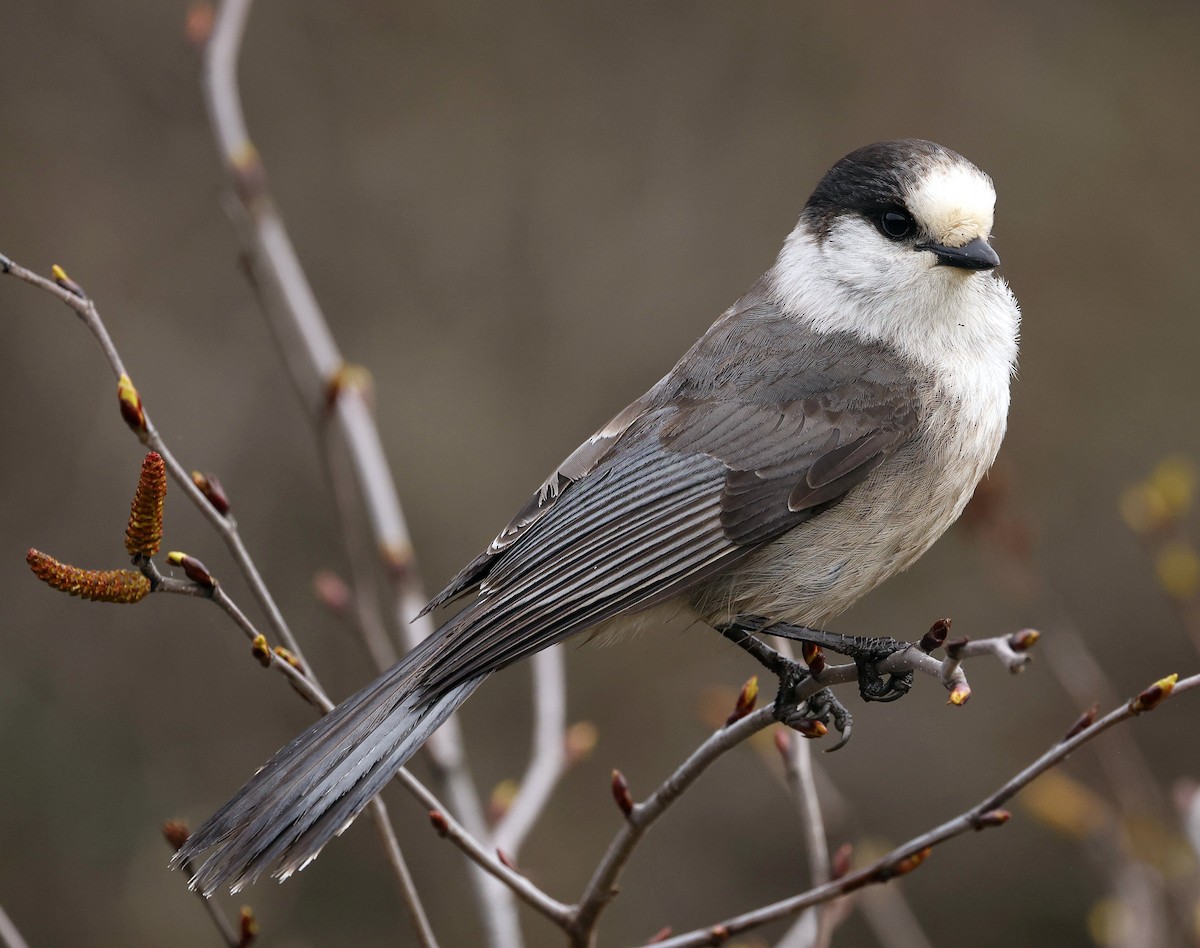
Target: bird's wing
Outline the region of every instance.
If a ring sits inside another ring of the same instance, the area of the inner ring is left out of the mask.
[[[442,629],[443,644],[425,673],[425,686],[440,690],[515,661],[620,613],[640,609],[678,594],[771,539],[830,508],[913,435],[918,423],[917,396],[911,387],[864,379],[858,365],[822,364],[819,378],[808,378],[806,397],[764,402],[723,397],[644,399],[598,459],[589,459],[589,469],[535,509],[527,508],[511,538],[475,575],[480,596]]]
[[[469,592],[475,591],[494,565],[499,556],[512,545],[555,504],[564,491],[593,471],[646,408],[647,396],[642,397],[628,406],[580,445],[543,483],[536,493],[500,532],[486,549],[466,565],[421,611],[423,615]]]

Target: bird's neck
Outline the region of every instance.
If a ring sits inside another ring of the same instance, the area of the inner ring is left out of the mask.
[[[1004,281],[993,275],[936,267],[900,273],[880,273],[847,256],[844,248],[830,247],[801,226],[789,236],[769,277],[773,293],[783,310],[818,333],[845,332],[885,344],[931,370],[936,377],[985,374],[1006,386],[1015,366],[1020,316],[1016,302]]]

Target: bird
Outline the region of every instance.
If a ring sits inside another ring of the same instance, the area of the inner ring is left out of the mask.
[[[653,627],[681,613],[713,629],[823,626],[884,580],[911,565],[957,519],[996,456],[1004,435],[1018,350],[1020,312],[991,243],[996,195],[992,180],[958,152],[927,140],[900,139],[861,147],[836,162],[817,184],[771,268],[707,330],[664,377],[573,451],[482,553],[468,563],[426,607],[426,612],[464,598],[466,604],[398,662],[279,751],[176,853],[172,866],[193,868],[190,885],[208,896],[224,885],[236,891],[268,871],[282,880],[310,863],[333,836],[340,834],[448,716],[493,672],[575,635],[614,635]]]

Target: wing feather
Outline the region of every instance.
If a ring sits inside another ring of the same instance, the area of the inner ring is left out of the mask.
[[[893,352],[853,338],[810,333],[760,297],[753,297],[712,328],[675,370],[573,453],[488,548],[433,601],[435,605],[475,588],[478,598],[447,623],[438,653],[422,672],[422,687],[433,693],[485,674],[619,613],[640,609],[689,589],[766,542],[827,511],[912,437],[919,424],[917,387]],[[689,375],[697,366],[717,369],[707,376]],[[776,358],[764,365],[764,351]]]

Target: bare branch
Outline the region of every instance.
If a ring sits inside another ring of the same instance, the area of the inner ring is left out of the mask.
[[[811,743],[793,734],[788,734],[790,739],[784,754],[785,776],[803,827],[806,852],[808,856],[811,886],[822,885],[830,881],[831,871],[827,838],[814,776]],[[832,938],[833,926],[828,909],[813,907],[813,936],[804,940],[811,948],[827,948]],[[797,926],[804,925],[802,918],[797,920]]]
[[[913,869],[923,861],[933,847],[957,836],[1007,822],[1010,814],[998,808],[1038,776],[1063,761],[1076,749],[1117,724],[1152,709],[1166,699],[1200,686],[1200,673],[1176,682],[1165,678],[1071,737],[1061,741],[978,804],[958,816],[899,846],[869,866],[809,891],[710,926],[657,942],[658,948],[684,948],[688,946],[720,945],[732,936],[856,890],[862,886],[886,882]]]
[[[422,904],[418,896],[415,883],[404,859],[385,804],[381,797],[377,796],[371,801],[371,809],[379,833],[383,841],[388,862],[395,876],[420,945],[424,948],[437,948],[437,941]]]
[[[590,880],[576,908],[570,931],[574,945],[590,945],[601,913],[616,895],[616,882],[636,847],[647,830],[686,789],[721,755],[775,721],[773,708],[767,706],[714,733],[644,801],[632,807],[625,823],[617,833]],[[950,692],[950,704],[964,704],[971,693],[961,666],[962,655],[939,660],[927,654],[915,644],[910,644],[876,664],[877,669],[884,674],[918,671],[938,679]],[[826,687],[858,681],[858,669],[851,663],[823,667],[819,675],[806,679],[794,696],[801,702]],[[979,640],[972,655],[993,654],[1007,664],[1006,649],[1010,648],[1015,637],[1026,633]]]
[[[194,483],[189,473],[175,458],[143,407],[141,411],[141,428],[135,431],[142,443],[158,453],[163,459],[168,473],[177,486],[185,493],[226,544],[275,633],[297,657],[303,658],[303,653],[242,541],[234,519],[217,511]],[[94,302],[75,283],[72,290],[31,271],[0,254],[0,273],[14,276],[49,293],[74,310],[98,342],[109,366],[118,380],[128,380],[129,376]]]
[[[27,944],[16,927],[0,906],[0,943],[7,948],[28,948]]]
[[[398,883],[403,901],[408,911],[419,942],[425,948],[436,948],[437,942],[402,854],[384,802],[376,796],[370,804],[389,864]],[[151,561],[143,565],[152,575],[155,591],[209,599],[225,611],[255,646],[265,643],[265,638],[218,583],[206,586],[161,576]],[[306,667],[292,662],[262,645],[254,650],[266,665],[285,675],[296,690],[323,715],[334,709],[334,704],[323,691]],[[408,777],[410,781],[419,786],[415,778]]]
[[[137,426],[126,417],[142,441],[161,456],[172,479],[191,499],[226,542],[252,590],[268,615],[273,627],[304,671],[268,651],[269,662],[290,678],[297,690],[316,706],[327,712],[334,706],[325,695],[310,668],[304,661],[302,652],[242,541],[233,518],[217,510],[204,495],[167,447],[134,391],[137,402]],[[0,273],[9,274],[51,293],[74,310],[96,337],[119,383],[128,383],[129,376],[93,301],[60,270],[56,270],[57,281],[51,281],[18,265],[6,256],[0,254]],[[381,800],[375,799],[372,803],[388,858],[401,888],[401,893],[422,943],[430,948],[435,945],[424,911],[400,853],[399,846]],[[254,641],[261,634],[218,584],[208,587],[171,580],[161,575],[148,559],[142,567],[153,574],[160,590],[210,598],[233,618],[236,624]],[[124,410],[125,394],[119,385]]]
[[[534,655],[532,671],[534,718],[531,759],[513,803],[493,833],[496,847],[515,858],[525,838],[542,812],[566,767],[566,674],[562,647],[551,647]]]
[[[622,826],[610,844],[587,886],[576,908],[570,929],[573,945],[590,945],[600,914],[616,895],[616,882],[636,846],[649,828],[686,789],[719,757],[758,731],[774,723],[773,709],[768,707],[758,710],[713,734],[676,769],[649,798],[631,807]]]
[[[784,766],[785,780],[800,818],[809,866],[809,882],[812,886],[825,884],[831,877],[831,868],[826,831],[815,780],[811,743],[786,730],[781,730],[776,734],[787,739],[779,742]],[[800,917],[781,941],[779,948],[791,945],[805,945],[809,948],[828,948],[832,937],[833,925],[829,912],[819,908],[814,908]],[[791,642],[780,642],[780,651],[790,658],[792,654]]]
[[[439,835],[448,839],[478,866],[493,876],[534,909],[564,928],[570,920],[572,907],[553,899],[524,876],[506,864],[486,849],[459,823],[451,817],[436,797],[406,770],[402,769],[396,776],[409,792],[428,808],[431,822]]]
[[[197,891],[196,894],[221,938],[229,948],[240,948],[240,940],[238,934],[216,900],[205,897]],[[191,832],[184,823],[177,821],[167,821],[163,826],[163,833],[174,853],[179,851]],[[191,860],[184,860],[181,867],[186,875],[190,877],[195,872]]]
[[[329,424],[343,441],[364,516],[371,529],[375,552],[394,591],[393,626],[402,631],[410,648],[434,631],[428,616],[408,624],[427,601],[420,582],[408,530],[375,423],[361,384],[346,384],[346,366],[271,197],[262,160],[252,142],[244,118],[236,69],[251,0],[225,0],[219,9],[204,57],[204,90],[211,123],[238,204],[230,208],[249,271],[304,406],[320,431]],[[426,744],[439,779],[463,820],[475,835],[486,836],[487,828],[479,798],[465,768],[462,742],[456,719],[451,717]],[[485,877],[471,873],[486,918],[485,927],[494,945],[516,945],[521,941],[516,911],[511,899]],[[369,621],[359,621],[369,631]]]

